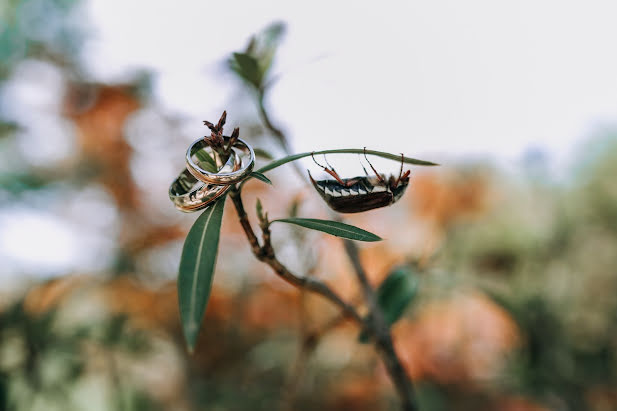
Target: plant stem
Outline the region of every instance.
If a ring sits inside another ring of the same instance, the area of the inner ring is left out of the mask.
[[[370,333],[374,336],[375,346],[384,363],[401,399],[403,411],[416,411],[417,407],[412,384],[397,356],[393,346],[389,328],[384,319],[382,310],[378,305],[373,289],[360,262],[358,249],[353,241],[345,240],[345,249],[352,263],[370,311],[367,321],[360,319],[360,324],[366,327]],[[350,305],[344,302],[326,286],[328,291],[327,295],[298,283],[299,277],[295,277],[283,266],[276,259],[269,240],[269,229],[267,235],[264,231],[264,246],[260,247],[257,238],[251,228],[240,198],[240,193],[236,191],[231,196],[239,216],[243,228],[251,245],[253,252],[257,258],[271,266],[280,277],[303,290],[307,290],[319,293],[341,307],[345,316],[350,317],[349,308],[359,317],[356,310]],[[264,100],[265,95],[264,90],[259,90],[257,100],[259,113],[266,127],[279,141],[287,155],[291,155],[288,140],[283,132],[273,124],[265,107]],[[260,255],[271,251],[273,260],[267,260]],[[305,177],[295,162],[293,167],[300,177]],[[329,152],[339,152],[348,150],[332,150]],[[262,170],[274,168],[266,166]],[[426,166],[435,164],[426,162]],[[368,153],[365,148],[362,153]],[[277,269],[284,269],[284,271],[277,271]],[[331,293],[334,298],[328,297]]]
[[[271,120],[267,110],[266,110],[264,101],[265,97],[264,91],[259,91],[257,98],[257,102],[259,114],[265,126],[275,137],[281,145],[284,151],[287,156],[291,155],[291,148],[288,140],[286,136],[281,129],[274,125]],[[303,172],[299,167],[297,163],[294,163],[293,166],[296,172],[302,181],[305,177]]]
[[[256,258],[271,267],[277,275],[287,282],[297,287],[320,295],[330,301],[341,309],[345,316],[354,320],[364,328],[365,321],[358,313],[355,308],[341,299],[331,288],[321,281],[312,277],[301,277],[296,275],[291,272],[276,258],[275,253],[270,241],[270,233],[268,227],[262,227],[263,235],[263,245],[260,246],[259,241],[251,226],[244,208],[240,193],[236,188],[232,188],[230,196],[237,212],[242,227],[251,246],[252,251]]]
[[[261,224],[263,246],[252,228],[242,202],[241,193],[237,188],[232,187],[230,196],[239,218],[240,223],[256,258],[271,267],[277,275],[290,284],[303,290],[315,293],[320,295],[339,307],[345,317],[352,319],[362,327],[366,328],[373,337],[377,351],[381,357],[401,399],[403,411],[417,411],[412,384],[397,356],[392,343],[389,328],[384,320],[382,312],[377,303],[374,292],[360,263],[357,247],[350,241],[345,241],[345,245],[370,308],[370,313],[367,320],[363,319],[354,307],[343,300],[327,285],[314,277],[303,277],[293,274],[277,259],[270,240],[270,232],[267,224]]]
[[[344,240],[344,245],[362,288],[363,293],[370,310],[367,321],[367,328],[372,332],[376,349],[382,359],[400,397],[402,402],[402,409],[406,411],[417,411],[417,406],[412,383],[401,363],[394,349],[389,327],[384,318],[383,312],[377,301],[375,292],[369,281],[365,271],[360,262],[359,253],[357,246],[352,240]]]

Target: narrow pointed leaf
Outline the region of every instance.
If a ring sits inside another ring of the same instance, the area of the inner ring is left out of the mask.
[[[272,183],[270,179],[263,174],[258,172],[252,172],[249,176],[257,179],[267,184],[272,185]]]
[[[418,278],[410,267],[400,267],[393,270],[381,284],[377,290],[376,295],[378,304],[382,311],[385,320],[388,326],[394,324],[402,315],[417,294],[418,286]],[[368,342],[369,338],[367,332],[362,332],[359,337],[359,341],[363,343]]]
[[[239,76],[250,84],[259,89],[263,78],[263,73],[256,58],[246,53],[233,53],[231,63],[231,67]]]
[[[195,156],[199,159],[200,163],[200,166],[204,168],[207,171],[216,173],[218,169],[215,161],[206,151],[202,150],[198,150],[195,154]]]
[[[332,150],[326,150],[301,153],[285,157],[272,162],[257,170],[257,172],[264,173],[285,164],[308,156],[322,154],[339,154],[343,153],[360,154],[364,153],[364,149],[336,149]],[[366,155],[373,155],[397,161],[401,161],[401,155],[371,150],[366,150]],[[431,162],[408,157],[403,157],[403,161],[404,163],[422,166],[436,166],[439,164]]]
[[[261,35],[263,38],[266,47],[272,48],[276,48],[277,44],[280,42],[281,38],[285,31],[285,24],[281,22],[274,22],[264,29]]]
[[[300,199],[297,197],[296,197],[291,204],[289,208],[288,215],[289,217],[293,218],[297,217],[299,208],[300,206]]]
[[[335,221],[315,219],[305,218],[287,218],[274,220],[271,222],[284,222],[323,232],[340,237],[353,240],[371,242],[383,240],[379,236],[354,226],[347,224]]]
[[[190,230],[185,241],[181,258],[177,285],[180,313],[183,330],[189,349],[191,353],[197,341],[199,331],[210,294],[212,281],[214,273],[219,241],[221,224],[225,200],[225,196],[203,212],[198,218]]]
[[[275,158],[269,152],[263,149],[259,148],[254,148],[254,153],[256,157],[259,157],[268,160],[272,160]]]

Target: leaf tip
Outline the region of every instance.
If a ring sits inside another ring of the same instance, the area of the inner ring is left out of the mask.
[[[193,321],[192,321],[185,325],[184,332],[188,353],[192,355],[194,352],[199,332],[199,326]]]

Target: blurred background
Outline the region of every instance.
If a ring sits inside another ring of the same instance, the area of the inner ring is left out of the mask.
[[[345,217],[345,221],[380,235],[385,241],[361,246],[363,263],[376,286],[392,271],[404,268],[418,283],[418,293],[392,331],[396,348],[416,386],[422,410],[617,410],[617,104],[616,5],[609,1],[567,2],[422,1],[365,3],[193,2],[74,0],[6,0],[0,4],[0,410],[397,410],[397,399],[385,371],[370,345],[358,343],[358,327],[342,321],[328,327],[338,314],[326,301],[299,293],[253,259],[232,209],[226,211],[213,290],[195,355],[187,355],[180,327],[175,282],[184,237],[197,215],[176,212],[167,196],[168,185],[182,169],[188,143],[209,133],[202,120],[216,122],[224,109],[228,111],[228,130],[240,126],[241,137],[263,151],[261,165],[288,152],[367,147],[437,162],[441,167],[411,167],[411,183],[404,197],[391,207]],[[319,276],[350,301],[361,300],[340,240],[299,229],[274,226],[272,239],[282,261],[299,274]],[[252,180],[243,191],[250,218],[258,196],[272,218],[290,216],[333,218],[303,171],[326,177],[310,160],[269,172],[273,187]],[[363,174],[358,155],[328,156],[328,160],[344,178]],[[254,56],[262,70],[253,83],[232,53]],[[375,159],[372,163],[383,173],[399,173],[397,162]],[[307,349],[306,336],[323,328],[315,346]]]

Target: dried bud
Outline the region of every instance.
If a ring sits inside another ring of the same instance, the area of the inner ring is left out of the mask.
[[[224,132],[223,131],[223,126],[225,125],[227,113],[224,111],[221,116],[217,125],[217,131],[220,133]]]
[[[213,132],[216,132],[216,128],[214,124],[208,121],[203,120],[205,121],[202,122]]]
[[[232,147],[234,146],[237,141],[239,137],[239,129],[240,128],[236,127],[231,134],[229,142],[226,148],[226,152],[230,152]]]

